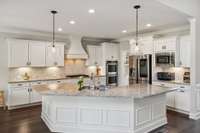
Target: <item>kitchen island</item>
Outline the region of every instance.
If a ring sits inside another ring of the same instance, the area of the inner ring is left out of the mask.
[[[60,84],[38,85],[33,87],[34,90],[38,92],[42,95],[42,111],[41,116],[43,120],[52,132],[79,133],[146,133],[166,124],[167,124],[166,109],[166,93],[177,90],[176,89],[157,86],[148,85],[140,84],[124,87],[115,87],[104,91],[94,90],[90,90],[86,89],[78,92],[78,88],[76,85],[63,83],[64,84]]]

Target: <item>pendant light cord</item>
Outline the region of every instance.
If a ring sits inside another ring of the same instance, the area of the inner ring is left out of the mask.
[[[138,46],[138,41],[139,27],[139,14],[138,9],[142,6],[138,5],[135,5],[134,7],[136,10],[136,46]]]
[[[55,14],[57,14],[57,11],[53,11],[55,10],[51,11],[51,12],[53,16],[53,38],[52,43],[53,41],[52,47],[55,47]]]

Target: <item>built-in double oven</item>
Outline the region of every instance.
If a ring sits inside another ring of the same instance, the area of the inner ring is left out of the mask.
[[[112,85],[117,86],[118,84],[118,61],[107,61],[106,64],[106,77],[107,85],[111,85],[114,86]]]

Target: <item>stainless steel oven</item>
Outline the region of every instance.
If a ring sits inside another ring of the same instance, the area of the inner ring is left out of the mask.
[[[175,53],[173,52],[169,52],[165,53],[156,53],[155,56],[156,65],[166,65],[175,66]]]
[[[116,85],[117,87],[118,83],[118,61],[107,61],[106,64],[106,75],[107,85]]]

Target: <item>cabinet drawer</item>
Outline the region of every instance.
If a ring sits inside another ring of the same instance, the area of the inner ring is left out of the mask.
[[[47,83],[46,81],[38,81],[36,82],[31,82],[30,84],[31,86],[36,85],[48,84]]]
[[[25,87],[29,87],[30,85],[30,83],[15,83],[7,85],[12,88]]]

